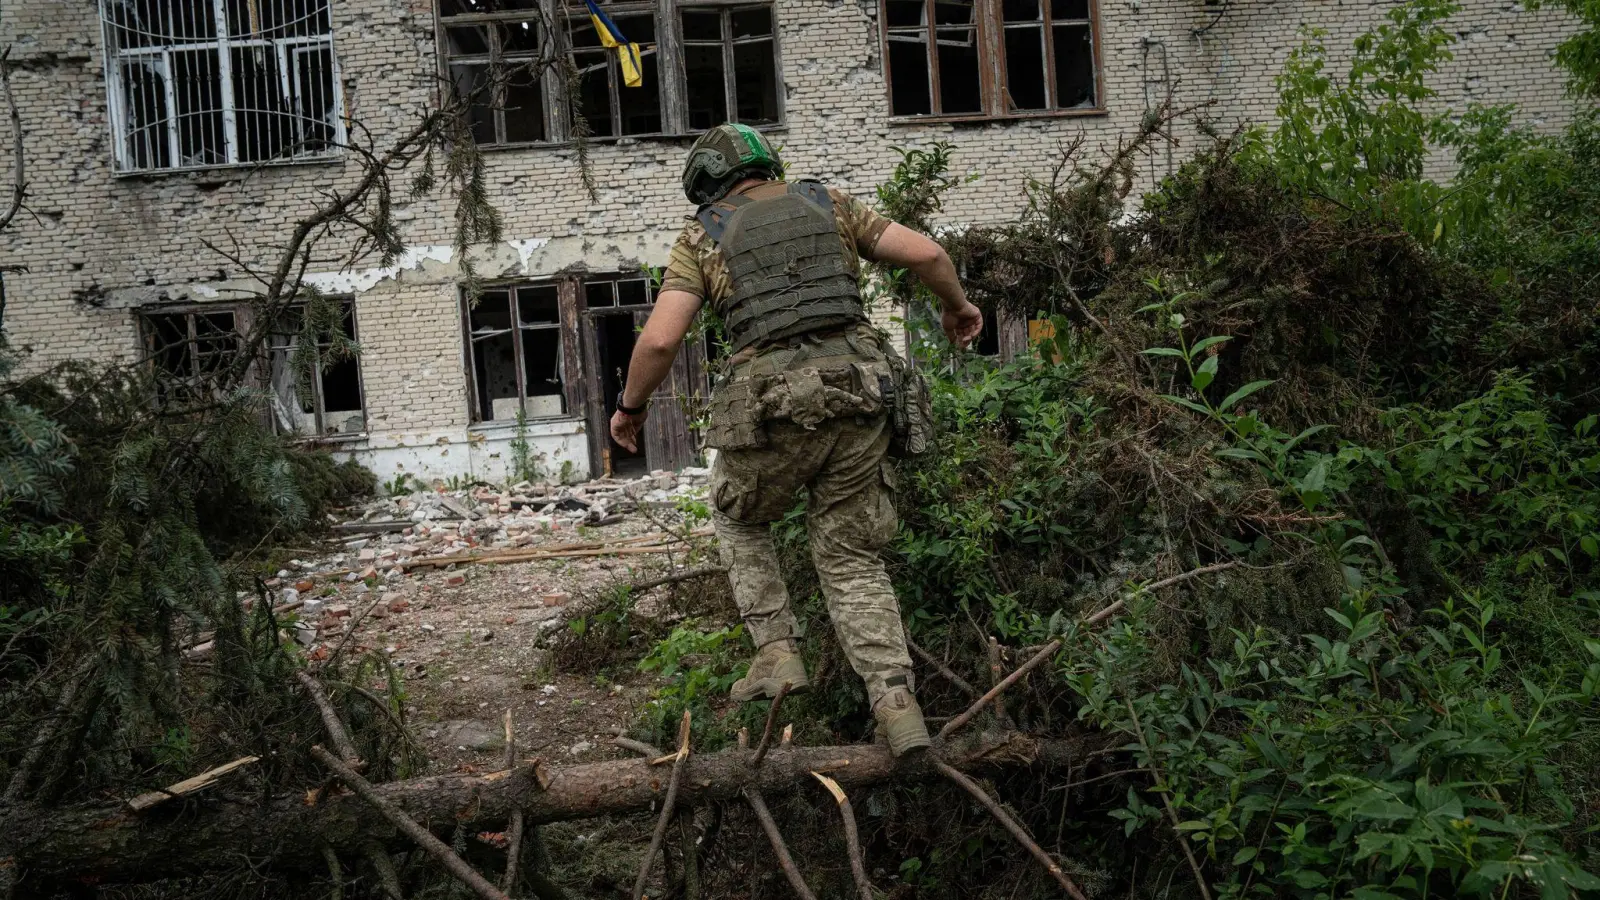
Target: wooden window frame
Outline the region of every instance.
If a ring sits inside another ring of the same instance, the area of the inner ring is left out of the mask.
[[[195,322],[195,316],[225,313],[233,316],[233,332],[238,352],[243,350],[245,338],[252,328],[253,319],[249,305],[230,303],[202,304],[191,303],[146,307],[136,310],[135,320],[138,344],[143,353],[142,362],[158,383],[157,395],[154,399],[158,406],[166,401],[159,386],[164,374],[157,354],[164,348],[155,346],[154,342],[157,338],[152,320],[158,317],[185,316],[185,343],[193,347],[199,339]],[[195,370],[178,379],[178,386],[185,391],[204,387],[204,373]],[[259,374],[259,360],[253,362],[245,380],[253,383],[253,376]],[[199,364],[192,348],[190,349],[191,367]]]
[[[735,76],[732,57],[734,44],[770,41],[778,118],[775,123],[752,126],[764,131],[781,131],[787,127],[786,85],[782,63],[780,4],[775,0],[625,0],[601,4],[608,15],[623,16],[654,13],[656,41],[653,51],[641,45],[641,54],[656,53],[662,116],[662,132],[649,134],[589,136],[591,143],[636,140],[678,140],[699,134],[688,126],[687,87],[683,53],[681,11],[686,10],[721,10],[723,14],[724,74],[724,101],[731,116],[737,116]],[[442,91],[454,91],[450,70],[452,62],[492,64],[483,54],[451,55],[446,27],[526,20],[536,15],[549,29],[559,51],[569,58],[573,50],[567,22],[588,16],[582,0],[539,0],[538,8],[494,13],[445,15],[439,2],[434,4],[436,62]],[[564,147],[573,144],[572,121],[563,75],[541,78],[546,140],[541,141],[483,143],[478,146],[485,151]],[[769,10],[772,24],[771,38],[732,39],[731,13],[760,6]],[[618,62],[609,59],[613,117],[621,114],[616,101],[620,76]],[[504,110],[495,111],[496,137],[504,135]]]
[[[977,41],[979,46],[980,94],[984,111],[979,113],[946,114],[939,112],[897,116],[893,110],[894,97],[889,52],[888,0],[878,0],[880,52],[890,124],[918,124],[932,122],[979,122],[1061,117],[1102,116],[1108,114],[1103,75],[1100,28],[1101,16],[1098,0],[1086,0],[1090,36],[1095,106],[1082,108],[1030,110],[1007,110],[1006,62],[1004,52],[1003,0],[974,0]],[[924,0],[928,45],[930,106],[937,109],[940,89],[937,56],[936,0]],[[1054,102],[1055,84],[1054,25],[1083,24],[1085,20],[1075,19],[1054,23],[1050,17],[1050,0],[1039,0],[1046,41],[1045,71],[1046,95]]]
[[[327,415],[321,356],[322,346],[318,345],[312,348],[317,355],[315,379],[312,384],[313,398],[314,433],[293,436],[307,440],[326,441],[352,440],[365,437],[370,429],[369,399],[364,379],[364,372],[359,354],[355,357],[357,389],[360,397],[360,412],[364,424],[361,432],[326,432]],[[350,339],[359,345],[360,327],[357,306],[353,295],[340,295],[326,298],[348,308],[351,325]],[[269,334],[263,348],[266,357],[263,373],[268,383],[269,393],[273,367],[272,354],[289,348],[273,346],[273,335]],[[277,422],[277,418],[273,414],[274,429],[283,433]],[[303,308],[305,303],[290,304],[289,309]]]
[[[778,8],[776,2],[751,2],[747,0],[687,0],[675,4],[668,0],[674,8],[673,14],[677,37],[676,52],[680,68],[679,83],[686,91],[687,77],[683,67],[686,47],[690,45],[709,46],[714,42],[701,40],[691,42],[682,38],[682,13],[718,11],[720,15],[721,36],[718,42],[722,51],[724,102],[728,122],[739,123],[737,104],[737,78],[735,66],[735,48],[740,45],[771,43],[775,79],[776,121],[751,125],[758,129],[780,129],[787,123],[786,92],[784,84],[779,34]],[[732,17],[735,13],[762,8],[768,10],[772,28],[771,35],[740,39],[733,35]],[[687,119],[687,100],[685,96],[682,111]]]
[[[463,363],[469,409],[469,422],[473,427],[507,425],[515,420],[482,418],[480,391],[476,375],[476,351],[472,336],[471,317],[475,303],[482,302],[482,293],[507,291],[514,361],[518,368],[516,381],[519,409],[527,400],[522,332],[526,330],[555,330],[559,331],[562,360],[562,392],[566,411],[558,415],[530,417],[529,422],[572,422],[585,420],[586,393],[583,387],[584,376],[578,346],[579,336],[576,294],[570,276],[551,279],[521,279],[484,285],[476,300],[462,291],[460,309],[463,343]],[[554,287],[557,292],[558,322],[525,326],[520,322],[516,291],[522,288]]]

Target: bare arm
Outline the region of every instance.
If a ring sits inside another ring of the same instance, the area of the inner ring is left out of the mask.
[[[685,291],[667,290],[657,296],[654,307],[636,342],[629,365],[622,404],[629,407],[644,407],[652,394],[666,378],[698,311],[702,304],[701,298]],[[631,451],[637,451],[638,434],[647,416],[647,411],[632,417],[619,409],[611,419],[612,438]]]
[[[943,330],[951,341],[964,350],[982,331],[982,314],[966,297],[954,264],[941,246],[926,236],[893,222],[879,239],[872,255],[874,260],[908,268],[941,300]]]

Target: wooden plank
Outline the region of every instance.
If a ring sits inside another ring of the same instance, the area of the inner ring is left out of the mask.
[[[164,790],[148,792],[137,796],[127,802],[128,807],[136,812],[142,812],[175,797],[180,797],[200,790],[212,784],[225,775],[246,765],[256,762],[259,758],[255,756],[248,756],[209,770],[201,774],[169,786]]]
[[[596,319],[589,311],[577,276],[569,276],[562,281],[563,299],[567,292],[571,293],[578,340],[570,342],[575,348],[581,348],[583,362],[581,377],[572,379],[583,384],[582,405],[569,410],[573,414],[583,414],[586,422],[590,477],[599,477],[603,471],[603,452],[608,447],[609,433],[606,410],[608,401],[603,394]]]

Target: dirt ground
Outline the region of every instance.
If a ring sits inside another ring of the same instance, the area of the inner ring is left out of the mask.
[[[336,651],[347,659],[371,651],[383,653],[404,678],[407,718],[433,772],[497,769],[503,753],[502,716],[511,710],[519,757],[564,764],[629,755],[610,740],[635,721],[660,680],[623,666],[614,679],[554,670],[549,645],[592,598],[612,587],[707,563],[708,537],[669,538],[670,553],[634,552],[650,534],[687,533],[685,516],[669,508],[608,515],[614,523],[600,528],[553,521],[523,530],[502,524],[482,541],[459,536],[477,523],[448,525],[442,542],[435,527],[431,545],[425,546],[427,525],[369,538],[331,538],[316,553],[294,560],[270,584],[312,602],[300,609],[299,639],[314,660]],[[413,567],[414,561],[459,552],[505,553],[624,542],[627,555],[598,555],[497,564],[472,563],[438,567]],[[661,601],[668,591],[686,589],[670,585],[639,594],[639,613],[665,615]],[[685,486],[677,494],[693,502],[703,487]]]

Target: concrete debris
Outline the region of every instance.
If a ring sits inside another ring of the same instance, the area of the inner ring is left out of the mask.
[[[467,750],[484,751],[499,749],[504,746],[503,732],[498,724],[477,720],[460,720],[441,723],[444,739],[447,743]]]

